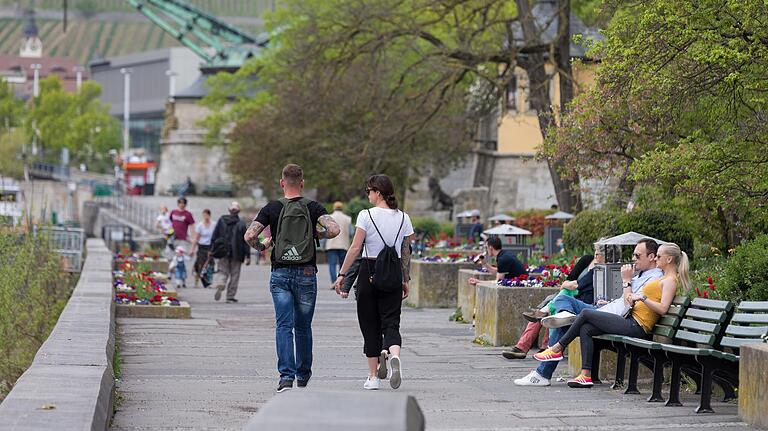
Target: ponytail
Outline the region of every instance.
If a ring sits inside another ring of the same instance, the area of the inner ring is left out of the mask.
[[[678,272],[678,276],[685,292],[687,292],[691,286],[689,275],[689,260],[687,254],[683,251],[681,251],[681,255],[679,259],[677,268]]]
[[[385,201],[387,205],[390,209],[397,209],[398,207],[398,201],[395,195],[389,195],[384,197]]]

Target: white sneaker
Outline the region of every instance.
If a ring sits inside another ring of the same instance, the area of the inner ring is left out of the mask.
[[[550,380],[545,378],[539,374],[536,370],[532,370],[529,374],[522,378],[514,380],[514,384],[518,386],[550,386]]]
[[[380,389],[381,382],[379,378],[375,377],[374,378],[370,377],[369,376],[364,384],[364,389],[371,390],[376,390]]]
[[[388,377],[387,356],[388,353],[387,350],[382,350],[379,358],[378,377],[380,379],[385,379]]]
[[[401,370],[401,359],[397,356],[393,356],[390,360],[388,377],[390,381],[390,384],[393,389],[396,389],[400,387],[402,379]]]
[[[571,325],[575,320],[577,316],[575,314],[565,311],[561,311],[551,316],[544,317],[541,321],[542,326],[548,328],[558,328]]]

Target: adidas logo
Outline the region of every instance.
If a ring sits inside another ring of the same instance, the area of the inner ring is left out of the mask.
[[[302,259],[302,258],[297,251],[295,247],[291,247],[290,249],[285,252],[281,258],[282,260],[287,261],[297,261]]]

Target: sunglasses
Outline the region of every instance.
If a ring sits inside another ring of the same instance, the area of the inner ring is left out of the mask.
[[[367,186],[364,190],[366,195],[370,193],[372,191],[377,191],[377,190],[373,188],[369,188]]]

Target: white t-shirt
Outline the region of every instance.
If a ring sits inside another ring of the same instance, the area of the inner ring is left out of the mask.
[[[376,258],[383,249],[384,245],[381,238],[376,230],[376,226],[387,244],[391,246],[394,240],[397,253],[401,258],[401,249],[404,238],[414,233],[414,230],[409,216],[400,210],[394,210],[375,207],[368,210],[363,210],[358,215],[356,227],[366,231],[365,245],[365,249],[362,256],[365,258]],[[398,236],[397,232],[402,222],[402,227]],[[375,226],[370,220],[372,215]]]
[[[215,223],[211,222],[207,228],[202,221],[196,225],[195,231],[200,235],[198,243],[200,245],[204,245],[206,246],[211,244],[211,240],[215,227]]]
[[[156,219],[160,226],[163,232],[167,232],[172,228],[172,224],[169,213],[164,213],[166,214],[159,214]]]

